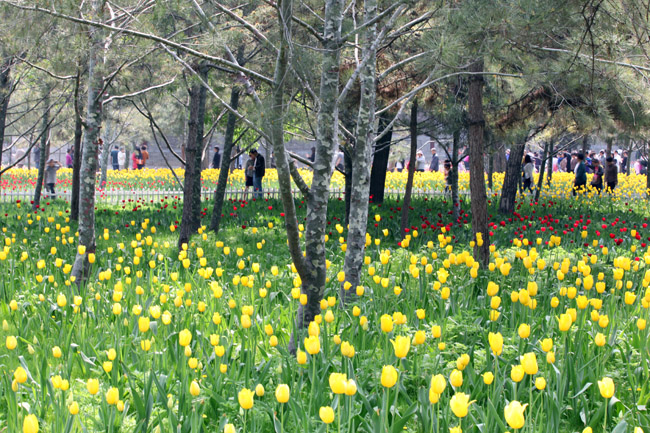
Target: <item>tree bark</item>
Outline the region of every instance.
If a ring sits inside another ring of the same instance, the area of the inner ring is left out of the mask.
[[[449,175],[451,178],[451,190],[452,212],[452,218],[454,222],[458,222],[460,215],[459,192],[459,186],[458,182],[459,178],[458,174],[459,160],[460,130],[458,129],[453,132],[452,141],[451,169]]]
[[[344,273],[351,288],[355,288],[359,285],[365,250],[368,218],[370,186],[371,171],[370,167],[371,155],[375,133],[374,132],[376,100],[376,52],[371,48],[376,36],[376,25],[371,25],[366,31],[364,46],[362,50],[363,55],[370,53],[371,59],[360,73],[361,93],[354,146],[351,151],[352,181],[350,196],[350,204],[347,246],[344,263]],[[364,5],[364,22],[372,22],[377,14],[377,0],[365,0]],[[350,290],[340,289],[342,302],[346,303]]]
[[[10,74],[11,70],[11,62],[6,62],[0,66],[1,70],[0,71],[0,166],[2,166],[2,157],[4,150],[4,139],[8,106],[11,94],[11,91],[13,84]]]
[[[377,204],[384,203],[385,185],[390,153],[390,144],[392,140],[392,133],[393,127],[391,126],[389,131],[380,138],[376,143],[374,156],[371,170],[370,185],[370,189],[369,193],[372,203]],[[386,112],[379,115],[379,130],[383,131],[391,121],[390,115]]]
[[[215,192],[214,201],[210,227],[217,235],[219,231],[221,218],[230,169],[230,156],[232,154],[234,139],[234,135],[237,118],[233,112],[229,112],[225,132],[224,143],[222,151],[222,156],[219,175]],[[234,86],[231,90],[229,105],[235,110],[238,110],[241,90]]]
[[[613,137],[609,136],[606,140],[606,157],[611,157],[612,155],[612,149],[613,141]]]
[[[522,160],[525,149],[525,142],[521,144],[514,144],[511,149],[510,155],[506,165],[506,171],[499,204],[499,212],[506,215],[510,215],[514,210],[517,191],[521,178]]]
[[[320,311],[320,302],[325,288],[326,274],[326,260],[324,238],[326,228],[330,179],[332,174],[333,156],[338,144],[338,108],[340,57],[342,47],[341,30],[344,0],[326,0],[325,7],[323,41],[323,55],[321,65],[320,90],[320,103],[317,118],[316,158],[313,164],[313,174],[311,187],[309,192],[305,230],[305,259],[301,257],[298,237],[293,235],[295,222],[295,210],[292,216],[286,211],[289,200],[293,208],[293,198],[290,192],[290,183],[282,187],[283,202],[285,210],[291,255],[302,280],[301,290],[308,300],[306,305],[300,305],[296,314],[294,331],[289,344],[289,350],[294,352],[301,333]],[[286,177],[286,182],[290,181],[289,176],[288,165],[279,163],[278,146],[274,150],[278,158],[278,177],[282,171]],[[291,20],[289,15],[283,13],[285,29]],[[290,4],[290,0],[283,0],[283,6],[286,1]],[[283,142],[277,142],[283,145],[281,151],[284,152]]]
[[[588,148],[588,135],[585,135],[582,141],[582,148],[581,150],[582,154],[586,156]]]
[[[179,233],[178,248],[181,249],[183,244],[188,243],[191,236],[200,226],[201,182],[201,163],[203,147],[203,139],[205,108],[207,96],[207,89],[199,82],[194,82],[190,89],[190,107],[187,143],[185,153],[185,165],[183,210]],[[207,67],[203,65],[197,66],[199,75],[203,81],[207,81]]]
[[[400,239],[404,239],[406,236],[406,228],[408,227],[409,207],[410,207],[414,176],[415,171],[417,146],[417,138],[418,126],[417,122],[418,106],[418,100],[414,98],[411,110],[409,130],[410,134],[410,154],[408,166],[408,174],[405,192],[403,198],[400,227]]]
[[[468,101],[468,112],[469,128],[468,133],[470,168],[470,180],[472,225],[474,236],[477,241],[474,248],[475,259],[483,265],[487,265],[489,257],[489,244],[487,202],[485,186],[485,174],[483,157],[484,153],[484,127],[485,123],[483,109],[483,77],[479,75],[474,75],[469,78]],[[479,73],[483,71],[483,60],[481,59],[469,66],[469,71]],[[479,240],[479,234],[482,239]]]
[[[50,106],[50,88],[46,83],[43,91],[45,92],[43,96],[43,102],[45,109],[42,119],[42,127],[40,137],[40,161],[32,206],[32,209],[35,210],[39,208],[41,199],[44,176],[47,159],[47,148],[49,140],[49,128]]]
[[[549,144],[549,162],[547,174],[547,179],[546,181],[548,186],[550,187],[552,181],[553,173],[553,159],[555,150],[554,149],[554,140],[555,139],[551,138]]]
[[[71,207],[70,218],[74,221],[78,221],[79,215],[79,202],[80,180],[81,159],[82,148],[81,143],[83,132],[83,124],[79,108],[80,72],[78,72],[77,78],[75,84],[74,98],[75,116],[75,123],[73,155],[73,168],[72,179],[71,202]]]
[[[347,148],[343,148],[343,159],[345,183],[344,187],[345,197],[345,226],[349,225],[350,219],[351,198],[353,187],[353,172],[355,168],[353,165],[353,156],[350,154],[355,150],[351,146]]]
[[[493,188],[493,184],[494,164],[494,153],[490,153],[488,159],[488,187],[491,191]]]
[[[104,59],[104,33],[101,28],[90,26],[88,30],[90,41],[88,57],[88,83],[85,130],[83,141],[83,154],[80,172],[82,177],[79,194],[79,245],[85,246],[85,254],[77,253],[73,267],[72,274],[75,278],[75,282],[79,285],[87,278],[90,265],[88,258],[88,253],[94,253],[96,248],[95,231],[95,190],[98,146],[101,140],[100,136],[102,124],[102,92],[104,81],[102,68]],[[92,4],[94,15],[102,18],[105,2],[102,0],[93,0]]]

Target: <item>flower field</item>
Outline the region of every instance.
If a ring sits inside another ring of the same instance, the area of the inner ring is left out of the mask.
[[[76,251],[85,253],[67,216],[67,204],[59,199],[32,213],[28,202],[0,205],[3,248],[0,252],[0,432],[403,432],[650,432],[650,365],[648,344],[650,295],[650,232],[646,199],[629,199],[645,192],[645,177],[623,177],[615,196],[572,198],[567,192],[572,176],[558,175],[537,204],[521,198],[514,216],[502,217],[496,213],[497,197],[490,202],[490,239],[472,239],[467,203],[461,203],[461,221],[455,225],[443,197],[416,199],[411,205],[411,227],[405,240],[399,241],[400,203],[394,200],[371,208],[362,286],[349,288],[342,273],[346,234],[342,200],[330,201],[327,238],[328,280],[321,315],[305,330],[298,330],[296,355],[286,352],[298,304],[306,300],[288,254],[280,202],[229,202],[219,235],[201,230],[180,253],[175,247],[182,205],[173,201],[145,203],[135,209],[100,205],[97,212],[97,251],[88,257],[92,267],[89,282],[78,287],[69,275]],[[130,178],[131,172],[110,173],[111,182],[131,182],[130,187],[173,182],[165,173],[144,171],[145,180]],[[490,243],[490,265],[482,268],[472,257],[473,242]],[[443,182],[441,174],[419,173],[417,181],[435,188]],[[15,171],[3,177],[3,190],[27,182]],[[355,293],[347,305],[339,303],[340,286]],[[398,188],[406,176],[396,172],[387,180]],[[204,184],[212,186],[217,172],[206,171]]]

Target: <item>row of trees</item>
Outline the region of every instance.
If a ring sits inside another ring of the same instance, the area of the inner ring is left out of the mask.
[[[369,200],[381,201],[394,128],[408,126],[411,137],[409,181],[404,199],[402,223],[406,228],[418,133],[424,133],[440,141],[452,163],[452,209],[458,213],[458,161],[470,155],[472,227],[476,236],[487,241],[476,243],[475,258],[485,264],[488,257],[488,227],[485,173],[505,164],[506,178],[500,201],[500,212],[513,212],[525,145],[535,138],[545,137],[544,164],[564,148],[553,144],[563,135],[601,135],[611,141],[620,134],[641,143],[647,127],[648,58],[648,0],[506,0],[486,1],[356,0],[255,0],[239,4],[236,0],[175,1],[123,0],[59,1],[55,10],[48,1],[0,1],[0,136],[4,137],[6,125],[31,136],[32,147],[39,141],[43,162],[52,129],[72,131],[75,153],[72,217],[79,220],[79,240],[91,253],[95,247],[95,190],[97,161],[107,161],[109,146],[103,146],[104,157],[97,156],[101,143],[106,140],[106,120],[135,109],[165,158],[179,160],[185,168],[184,199],[179,248],[201,225],[200,179],[206,144],[216,129],[224,133],[223,155],[210,228],[218,232],[229,170],[237,148],[261,142],[274,153],[285,218],[289,250],[309,302],[296,313],[297,330],[305,326],[318,314],[327,276],[324,240],[332,162],[340,147],[344,153],[349,227],[345,263],[346,283],[340,288],[344,300],[353,294],[345,288],[357,286],[364,253]],[[285,142],[295,136],[316,141],[315,161],[306,161],[286,150]],[[304,237],[300,238],[292,185],[299,189],[307,209]],[[82,282],[88,270],[87,256],[77,255],[72,273]],[[180,131],[184,137],[183,153],[174,152],[167,137]],[[311,166],[314,178],[309,186],[296,168],[296,160]],[[504,152],[506,147],[512,150],[506,166]],[[33,206],[39,206],[40,181]]]

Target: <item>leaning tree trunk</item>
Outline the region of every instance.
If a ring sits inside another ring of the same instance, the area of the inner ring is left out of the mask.
[[[72,187],[71,192],[71,207],[70,218],[74,221],[78,221],[79,215],[79,202],[80,180],[81,156],[82,150],[81,143],[83,132],[83,124],[79,108],[80,72],[79,72],[76,79],[74,96],[75,100],[74,104],[75,108],[75,127],[74,134],[73,157]]]
[[[229,112],[225,132],[222,156],[220,167],[219,175],[215,192],[213,209],[211,219],[210,229],[218,234],[219,230],[226,190],[227,187],[231,161],[230,155],[232,155],[235,128],[237,120],[237,116],[233,112]],[[236,87],[231,88],[230,105],[234,110],[238,109],[241,90]]]
[[[416,160],[417,144],[417,136],[418,126],[417,121],[418,107],[418,103],[417,99],[414,99],[411,109],[411,113],[409,129],[410,135],[410,156],[408,166],[408,176],[402,206],[400,229],[400,239],[404,239],[406,236],[406,228],[408,227],[409,215],[409,210],[411,202],[411,198],[414,178]]]
[[[360,282],[360,275],[364,258],[368,217],[371,172],[370,168],[371,156],[374,138],[374,132],[376,97],[376,52],[371,48],[376,36],[376,25],[372,24],[366,31],[363,53],[370,53],[370,60],[360,73],[361,90],[355,142],[351,152],[352,177],[347,247],[344,263],[344,273],[351,288],[356,288]],[[364,22],[372,22],[377,14],[377,0],[365,0],[364,5]],[[340,289],[342,302],[346,303],[350,290]]]
[[[4,139],[8,106],[11,94],[11,89],[13,85],[10,75],[11,70],[11,66],[9,62],[1,65],[0,76],[0,166],[2,166],[2,155],[4,151]]]
[[[95,190],[98,146],[101,140],[100,136],[102,123],[102,91],[104,82],[102,69],[104,44],[103,29],[89,25],[90,44],[88,56],[88,85],[86,111],[85,131],[83,139],[83,154],[80,172],[82,179],[80,183],[79,200],[79,245],[85,247],[85,254],[77,253],[72,272],[77,284],[81,285],[88,275],[90,266],[88,259],[88,253],[94,253],[96,248],[95,231]],[[93,0],[92,4],[95,16],[101,17],[104,3],[100,0]]]
[[[47,156],[47,150],[49,135],[50,97],[50,87],[46,84],[43,92],[45,92],[43,100],[45,110],[42,119],[42,125],[40,141],[40,161],[32,206],[32,209],[35,210],[39,208],[41,199]]]
[[[377,204],[384,203],[385,185],[390,153],[390,144],[392,140],[392,136],[393,126],[391,125],[389,130],[376,142],[374,156],[372,164],[370,182],[370,189],[369,193],[371,202]],[[385,112],[379,115],[378,127],[381,132],[391,123],[391,119],[387,112]]]
[[[302,330],[320,313],[320,303],[325,289],[326,277],[326,252],[324,240],[327,224],[327,214],[329,198],[329,189],[332,172],[333,156],[338,144],[338,111],[340,56],[342,47],[341,30],[344,0],[326,0],[325,7],[320,86],[320,103],[317,119],[317,149],[308,201],[305,229],[305,258],[299,272],[302,282],[301,292],[307,296],[307,303],[299,306],[295,320],[295,328],[290,341],[289,350],[294,351]],[[290,243],[297,241],[289,237]],[[300,246],[296,245],[292,250]]]
[[[472,75],[469,82],[468,97],[468,112],[469,128],[468,133],[470,168],[470,182],[472,225],[474,237],[477,241],[474,250],[475,257],[483,266],[487,265],[489,257],[489,245],[487,200],[485,186],[485,176],[483,156],[484,152],[484,126],[485,122],[483,110],[483,77],[479,75]],[[470,72],[483,72],[483,59],[473,63],[470,67]]]
[[[451,167],[449,174],[451,182],[452,219],[454,222],[459,223],[460,215],[459,188],[459,156],[460,134],[460,130],[455,130],[453,133],[452,144]]]
[[[543,184],[544,178],[544,174],[546,167],[547,161],[550,157],[550,164],[552,167],[552,154],[549,158],[549,149],[551,146],[552,138],[548,141],[546,141],[543,149],[542,160],[539,172],[538,179],[534,199],[535,202],[538,202]]]
[[[350,219],[351,198],[353,186],[353,173],[354,169],[353,162],[351,152],[353,152],[353,148],[351,146],[348,148],[344,148],[343,152],[344,164],[344,175],[345,183],[344,187],[345,199],[345,217],[344,219],[346,227],[349,223]]]
[[[506,170],[499,206],[499,212],[506,215],[512,214],[514,210],[517,192],[521,177],[522,164],[522,160],[525,149],[525,142],[521,144],[515,144],[512,148],[506,166]]]
[[[189,242],[192,233],[196,232],[200,225],[201,175],[201,162],[203,146],[203,135],[206,98],[206,89],[201,82],[195,82],[190,89],[190,108],[187,143],[185,153],[185,165],[183,210],[179,235],[178,246],[180,250],[182,245]],[[203,81],[207,81],[207,66],[198,66],[199,75]]]

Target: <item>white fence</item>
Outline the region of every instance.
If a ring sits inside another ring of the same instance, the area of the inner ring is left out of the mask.
[[[96,201],[107,204],[149,203],[170,200],[183,200],[183,190],[152,190],[142,189],[140,190],[120,190],[112,191],[96,190]],[[34,190],[24,190],[22,191],[0,192],[0,203],[7,203],[19,201],[27,203],[33,200]],[[239,189],[226,189],[226,199],[241,200],[252,200],[252,192]],[[442,191],[437,191],[414,189],[412,193],[412,197],[431,197],[444,195]],[[280,198],[280,189],[264,189],[264,198],[276,199]],[[384,191],[386,197],[402,197],[405,191],[401,190],[388,189]],[[330,197],[344,199],[345,195],[344,189],[335,188],[330,191]],[[56,197],[60,199],[70,200],[71,192],[67,190],[57,191]],[[208,200],[213,198],[214,190],[202,190],[202,200]],[[43,200],[47,200],[51,197],[44,189],[42,195]],[[297,197],[301,195],[300,191],[296,189],[292,193]],[[469,191],[460,191],[459,195],[465,195]]]

